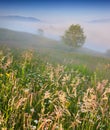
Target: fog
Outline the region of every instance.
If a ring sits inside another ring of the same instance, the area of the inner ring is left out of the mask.
[[[59,40],[57,41],[61,40],[61,37],[64,33],[67,28],[72,24],[79,24],[76,22],[70,21],[68,22],[66,21],[62,23],[57,23],[46,21],[35,22],[27,21],[21,21],[14,19],[16,20],[4,19],[0,18],[0,28],[5,28],[17,31],[28,32],[34,34],[38,34],[38,29],[42,29],[44,32],[44,36],[50,38],[50,39]],[[106,52],[110,47],[110,35],[109,37],[110,31],[110,22],[104,22],[94,23],[86,21],[82,22],[83,21],[79,22],[79,23],[84,30],[84,32],[86,36],[86,43],[84,44],[84,48],[85,47],[101,52]]]

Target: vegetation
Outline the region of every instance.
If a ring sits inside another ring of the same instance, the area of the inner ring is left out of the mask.
[[[106,52],[106,55],[109,56],[110,56],[110,50],[109,48]]]
[[[81,55],[75,54],[74,59],[75,61],[66,65],[56,64],[49,63],[50,59],[48,60],[46,56],[40,55],[33,50],[27,50],[11,49],[1,46],[0,49],[0,111],[0,129],[3,130],[109,130],[110,128],[110,81],[109,77],[110,71],[110,61],[106,59],[89,56],[87,55]],[[97,69],[89,69],[81,60],[85,58],[89,63],[90,57],[91,57],[91,65],[97,62],[103,66],[103,70]],[[80,59],[80,63],[79,65],[75,65],[76,59]]]
[[[76,24],[78,25],[71,25],[68,30],[66,30],[64,35],[63,38],[63,39],[66,44],[71,46],[75,48],[80,47],[84,44],[86,38],[84,34],[83,29],[79,26],[81,25]]]
[[[40,28],[38,30],[38,34],[41,36],[45,35],[44,34],[44,30]]]

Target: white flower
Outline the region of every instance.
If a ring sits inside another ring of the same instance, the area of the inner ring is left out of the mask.
[[[28,94],[29,93],[29,89],[27,88],[25,89],[24,90],[25,94]]]
[[[32,130],[35,130],[36,128],[36,126],[32,126]]]
[[[38,120],[34,120],[34,123],[38,124]]]
[[[33,113],[34,112],[34,108],[30,109],[31,112]]]

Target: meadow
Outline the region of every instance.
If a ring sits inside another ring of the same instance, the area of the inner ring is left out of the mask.
[[[0,46],[0,129],[3,130],[109,130],[110,128],[110,74],[110,59],[102,57],[92,56],[85,54],[79,54],[75,53],[70,55],[70,58],[66,53],[62,53],[63,57],[65,57],[65,61],[59,62],[59,57],[58,52],[53,52],[58,55],[49,55],[41,54],[32,49],[15,49],[4,46]]]

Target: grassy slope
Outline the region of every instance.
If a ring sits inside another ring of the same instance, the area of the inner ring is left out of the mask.
[[[43,129],[51,130],[99,130],[103,129],[106,130],[110,130],[110,65],[110,59],[105,58],[98,54],[98,56],[94,56],[90,54],[83,54],[82,52],[78,52],[74,51],[70,48],[50,39],[44,38],[38,36],[25,33],[11,31],[9,30],[0,29],[0,43],[6,43],[11,45],[9,46],[14,46],[14,49],[10,49],[5,46],[0,45],[0,130],[45,130]],[[23,48],[28,48],[32,47],[39,52],[39,54],[32,50],[28,50],[28,51],[15,48],[15,46]],[[50,63],[54,63],[53,65]]]
[[[13,46],[15,45],[23,47],[30,47],[30,46],[38,48],[41,47],[45,46],[44,47],[48,46],[47,47],[55,46],[53,45],[58,43],[54,40],[49,39],[47,38],[32,34],[24,32],[18,32],[6,29],[0,29],[0,43],[4,43],[3,42],[8,44],[12,44]]]
[[[64,52],[69,52],[73,53],[71,52],[85,53],[97,55],[101,55],[101,53],[96,52],[92,50],[85,48],[78,49],[72,50],[74,49],[66,45],[61,42],[56,41],[48,38],[37,35],[31,34],[32,33],[20,32],[14,31],[6,29],[1,28],[0,31],[0,43],[5,43],[19,46],[30,47],[30,46],[33,47],[41,49],[43,48],[52,49],[56,49],[51,51],[60,50]]]
[[[31,50],[27,51],[23,51],[18,49],[12,50],[0,46],[0,90],[0,129],[3,130],[45,130],[43,129],[52,130],[102,130],[100,129],[106,130],[110,130],[110,86],[109,81],[104,79],[105,74],[110,71],[109,66],[103,66],[104,70],[101,69],[102,74],[100,74],[100,71],[90,72],[83,66],[73,66],[73,63],[69,65],[53,65],[44,61],[44,57],[39,57],[37,53]],[[92,59],[95,63],[95,60],[93,56],[91,60],[88,55],[83,56],[79,54],[80,55],[75,55],[73,59],[76,57],[75,62],[76,59],[85,60],[86,58],[91,61]],[[105,62],[105,59],[101,60],[99,57],[98,62],[102,63]],[[102,77],[102,80],[99,78]]]
[[[78,49],[77,50],[67,46],[60,42],[43,37],[36,35],[31,34],[23,32],[18,32],[5,29],[0,29],[0,43],[5,43],[12,46],[24,48],[33,48],[39,52],[42,57],[46,60],[53,63],[68,64],[68,63],[70,64],[71,62],[71,66],[79,65],[86,66],[90,69],[93,70],[98,69],[102,71],[105,65],[110,63],[110,59],[109,58],[105,58],[105,56],[100,53],[96,52],[86,48]]]

